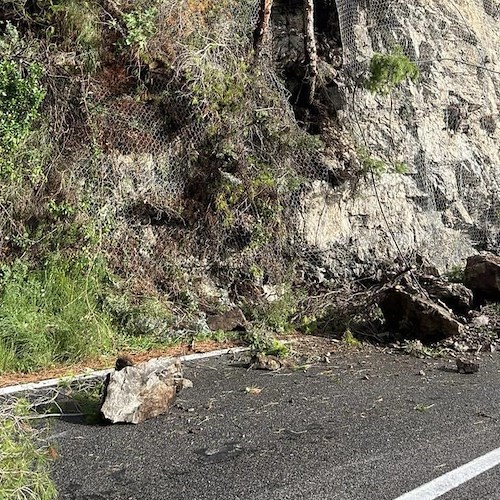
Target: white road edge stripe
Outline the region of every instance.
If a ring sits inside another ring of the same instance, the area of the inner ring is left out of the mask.
[[[97,378],[106,376],[113,369],[106,369],[104,370],[94,371],[74,376],[67,376],[30,383],[16,385],[0,388],[0,397],[27,391],[39,390],[56,386],[63,380],[69,380],[73,381]],[[196,353],[177,357],[182,362],[187,362],[207,358],[216,357],[228,354],[234,354],[244,352],[249,350],[249,347],[235,347],[202,353]]]
[[[500,464],[500,448],[498,448],[461,466],[399,497],[394,500],[433,500],[490,469]]]

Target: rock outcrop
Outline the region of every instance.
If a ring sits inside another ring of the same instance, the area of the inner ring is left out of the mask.
[[[500,203],[500,138],[498,89],[500,85],[500,16],[485,1],[464,0],[458,9],[452,0],[401,2],[375,0],[368,2],[336,1],[340,30],[326,39],[326,32],[319,32],[319,46],[342,39],[343,63],[341,69],[325,52],[320,54],[322,66],[330,64],[332,74],[336,73],[318,93],[318,100],[323,99],[325,106],[337,106],[337,117],[345,133],[364,154],[358,155],[359,167],[367,176],[354,189],[348,185],[335,187],[326,179],[315,178],[303,192],[297,225],[306,247],[317,263],[335,277],[348,278],[374,272],[381,262],[391,262],[400,256],[423,255],[442,272],[476,252],[476,246],[493,249],[500,244],[500,228],[496,214]],[[375,53],[389,54],[398,46],[420,69],[420,78],[415,82],[406,81],[391,90],[390,95],[372,94],[364,87],[363,80],[369,72],[370,60]],[[300,58],[300,4],[296,4],[296,19],[277,17],[278,57],[286,59],[282,65],[286,70],[294,53]],[[331,166],[332,171],[341,171],[345,162],[357,162],[338,153]],[[379,171],[373,172],[366,158],[378,160]]]

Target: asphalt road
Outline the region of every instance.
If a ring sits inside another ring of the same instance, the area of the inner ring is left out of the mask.
[[[186,364],[186,376],[194,381],[194,388],[182,391],[169,414],[138,425],[91,426],[75,421],[52,421],[50,432],[61,457],[52,466],[61,499],[107,500],[178,499],[263,499],[393,499],[500,446],[500,356],[493,355],[482,358],[479,374],[464,375],[441,369],[455,365],[443,360],[424,361],[401,355],[367,352],[333,356],[330,363],[312,367],[304,372],[278,373],[250,370],[234,365],[230,358],[203,360]],[[444,495],[442,499],[500,499],[500,467],[495,467]],[[260,388],[259,394],[247,393],[246,388]]]

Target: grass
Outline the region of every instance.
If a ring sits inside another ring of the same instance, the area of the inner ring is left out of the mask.
[[[116,332],[110,317],[103,312],[100,303],[106,277],[104,264],[84,258],[69,261],[58,255],[54,255],[41,268],[31,269],[25,263],[17,262],[1,271],[0,278],[0,373],[6,371],[30,371],[56,363],[79,360],[85,357],[108,352],[112,349]]]
[[[26,499],[51,500],[57,498],[57,492],[54,484],[49,475],[49,450],[40,439],[39,433],[28,424],[29,406],[26,401],[19,400],[12,404],[1,404],[0,409],[0,499],[5,500],[19,500]]]

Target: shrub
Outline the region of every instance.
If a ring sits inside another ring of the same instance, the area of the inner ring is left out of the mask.
[[[369,69],[370,75],[366,83],[366,88],[374,93],[389,94],[393,88],[408,79],[415,81],[419,75],[419,70],[416,64],[412,61],[399,48],[388,54],[375,53],[371,59]]]
[[[35,63],[31,64],[23,71],[19,65],[9,60],[0,60],[0,177],[15,177],[18,173],[13,157],[29,134],[34,120],[38,117],[39,108],[45,96],[45,91],[41,83],[42,70],[41,66]]]
[[[40,442],[38,432],[28,425],[26,418],[29,414],[29,406],[26,401],[20,400],[10,404],[2,404],[0,412],[0,497],[4,500],[36,499],[43,500],[54,500],[58,495],[54,484],[50,477],[48,463],[49,456],[47,448]]]

